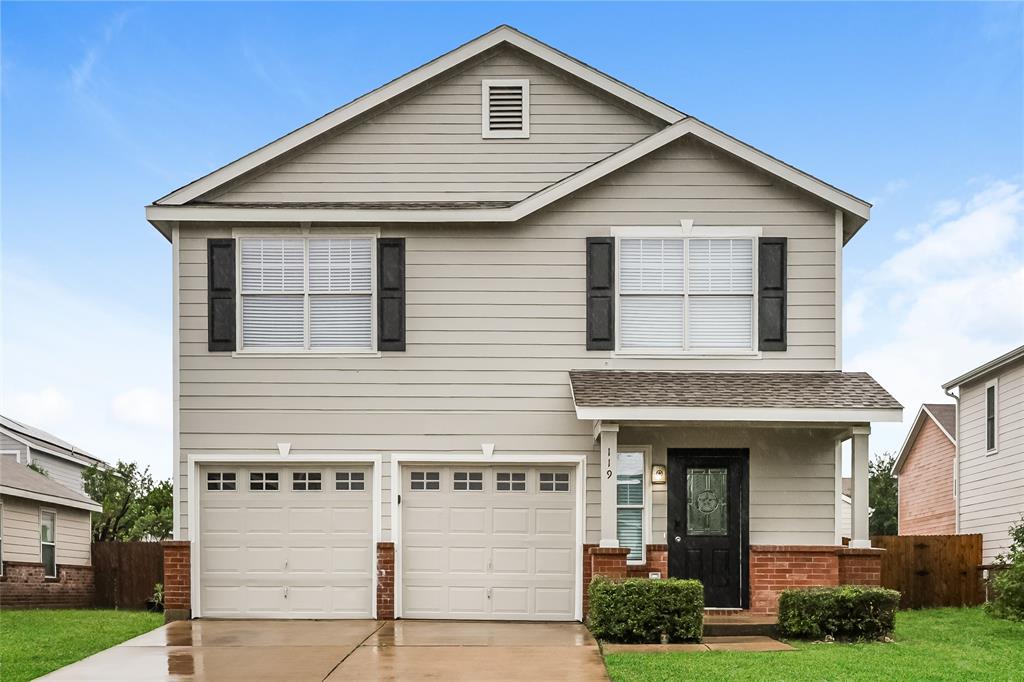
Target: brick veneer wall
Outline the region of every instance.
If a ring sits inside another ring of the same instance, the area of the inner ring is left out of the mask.
[[[93,570],[91,566],[57,565],[57,578],[44,578],[44,568],[42,563],[8,561],[3,564],[3,575],[0,579],[0,608],[85,608],[93,605],[95,592]]]
[[[647,578],[651,572],[660,572],[662,578],[668,578],[668,544],[650,544],[646,546],[646,555],[644,564],[627,564],[627,573],[628,577],[634,577]]]
[[[377,578],[378,582],[376,599],[377,613],[377,620],[394,620],[394,591],[395,551],[393,542],[377,542]]]
[[[189,541],[163,541],[164,572],[165,622],[191,619],[191,598],[190,571],[191,549]]]
[[[583,546],[583,616],[586,620],[589,608],[589,585],[595,577],[602,576],[617,580],[627,578],[626,556],[629,548],[602,548],[597,545],[590,544]]]
[[[877,586],[881,584],[881,560],[884,550],[864,548],[843,548],[838,553],[839,585],[858,585]]]
[[[778,596],[784,589],[823,586],[835,586],[845,584],[880,585],[881,549],[854,549],[838,546],[808,546],[772,545],[768,546],[751,546],[750,551],[750,610],[755,613],[766,614],[776,614],[778,607]]]

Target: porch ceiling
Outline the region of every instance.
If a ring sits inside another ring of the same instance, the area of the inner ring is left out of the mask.
[[[703,421],[866,423],[876,421],[901,421],[903,407],[868,374],[836,372],[721,372],[594,370],[571,370],[569,374],[577,416],[581,419]]]

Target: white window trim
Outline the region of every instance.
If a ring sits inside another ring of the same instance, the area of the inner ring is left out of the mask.
[[[287,466],[292,464],[349,465],[358,463],[371,465],[372,490],[371,585],[370,613],[373,620],[377,618],[377,605],[375,596],[378,588],[377,546],[381,539],[381,505],[382,455],[345,455],[318,453],[281,455],[277,454],[248,454],[193,453],[187,456],[187,496],[188,514],[187,538],[190,542],[190,588],[193,618],[202,617],[200,581],[201,571],[201,525],[199,498],[200,486],[205,484],[205,477],[201,481],[199,473],[203,465],[217,467],[241,466],[254,464],[263,465]]]
[[[377,295],[378,240],[380,233],[379,229],[368,230],[320,231],[307,228],[291,231],[276,231],[270,232],[244,228],[236,228],[231,232],[238,245],[235,251],[235,276],[236,336],[238,349],[232,353],[233,356],[292,357],[299,355],[306,357],[335,357],[341,355],[348,356],[381,357],[378,347]],[[246,348],[244,344],[242,290],[242,251],[239,239],[302,239],[304,243],[304,292],[304,348],[276,347]],[[370,282],[370,300],[371,344],[369,348],[310,348],[309,263],[309,251],[308,240],[313,239],[361,239],[369,239],[371,243]]]
[[[525,139],[530,137],[530,79],[484,79],[482,83],[481,98],[481,127],[482,137],[486,139]],[[521,130],[491,130],[489,118],[489,89],[494,86],[522,86],[523,98],[523,125]]]
[[[681,226],[623,227],[613,227],[611,233],[615,238],[615,349],[612,353],[613,357],[634,358],[658,357],[699,359],[707,358],[762,359],[762,352],[757,348],[759,339],[758,288],[759,263],[757,239],[762,236],[763,228],[754,226],[693,226],[691,220],[683,220]],[[748,239],[752,241],[752,341],[750,349],[710,349],[690,350],[686,348],[634,348],[624,349],[621,345],[621,284],[620,247],[621,239],[682,239],[684,243],[683,314],[684,344],[688,341],[689,296],[689,239]]]
[[[651,543],[651,525],[653,521],[653,502],[652,498],[653,488],[650,472],[652,465],[652,445],[619,445],[615,454],[643,452],[643,509],[641,517],[643,526],[642,531],[642,548],[640,560],[628,560],[626,565],[642,565],[647,563],[646,547]],[[619,507],[616,500],[616,513]],[[616,461],[616,471],[619,465]]]
[[[986,383],[983,395],[983,400],[985,407],[985,418],[984,441],[986,448],[986,455],[993,455],[998,453],[999,449],[999,410],[1000,402],[998,377],[991,380]],[[989,388],[993,388],[993,448],[989,449],[987,439],[988,419],[987,398]]]
[[[57,544],[57,513],[56,509],[40,507],[39,513],[40,553],[40,561],[43,565],[44,573],[44,578],[53,579],[59,577],[59,573],[56,544]],[[52,514],[53,518],[53,542],[44,542],[42,538],[42,522],[44,514]],[[50,575],[46,573],[46,568],[42,550],[44,545],[52,545],[54,554],[54,574]]]

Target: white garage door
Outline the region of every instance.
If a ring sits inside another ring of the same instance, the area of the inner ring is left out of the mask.
[[[574,470],[568,467],[427,466],[403,466],[402,525],[402,616],[408,618],[438,618],[516,620],[575,620],[576,534],[576,484]]]
[[[366,618],[371,616],[372,592],[372,469],[368,466],[307,466],[281,467],[280,466],[204,467],[200,472],[200,610],[202,616],[252,618]]]

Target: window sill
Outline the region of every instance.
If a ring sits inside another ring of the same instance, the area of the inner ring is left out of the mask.
[[[648,350],[636,349],[634,350],[621,350],[613,351],[613,357],[632,358],[655,358],[678,359],[703,359],[726,358],[749,359],[761,359],[763,354],[759,351],[744,350],[734,351],[706,351]]]
[[[999,449],[997,446],[997,448],[990,450],[986,450],[986,456],[990,456],[995,455],[999,453]]]
[[[340,358],[344,357],[367,358],[378,358],[382,355],[380,351],[368,350],[338,351],[315,351],[297,350],[293,351],[283,350],[268,350],[245,349],[232,352],[232,357],[286,358]]]

